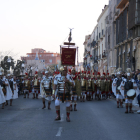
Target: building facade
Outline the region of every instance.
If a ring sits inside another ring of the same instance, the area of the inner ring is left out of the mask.
[[[90,70],[90,66],[91,68],[90,63],[90,39],[91,35],[87,35],[86,37],[85,35],[85,40],[83,44],[84,46],[84,51],[83,60],[83,64],[84,70]]]
[[[126,71],[127,68],[132,68],[133,58],[134,57],[133,52],[134,52],[133,43],[132,30],[129,30],[128,27],[128,18],[129,10],[132,10],[129,7],[129,1],[127,0],[121,0],[118,4],[116,8],[120,10],[119,14],[116,18],[116,45],[115,47],[117,51],[116,54],[116,59],[117,57],[116,64],[116,68],[122,68],[123,71]],[[135,70],[135,68],[132,69]]]
[[[31,52],[32,53],[27,53],[27,56],[23,57],[25,56],[21,56],[21,60],[24,60],[26,62],[28,60],[39,60],[45,63],[45,65],[52,65],[56,64],[54,65],[58,64],[58,63],[60,60],[60,54],[59,53],[55,53],[47,52],[43,49],[39,48],[34,48],[36,49],[32,49]]]
[[[137,69],[140,69],[140,0],[110,0],[108,5],[105,5],[105,6],[97,21],[98,22],[93,31],[90,35],[86,36],[84,44],[85,49],[84,56],[84,68],[90,68],[88,69],[95,71],[93,72],[98,71],[101,73],[109,71],[110,74],[115,73],[117,68],[122,68],[123,71],[126,71],[127,68],[131,68],[132,72],[133,71]]]
[[[102,8],[102,12],[99,17],[97,21],[98,23],[98,58],[99,56],[98,63],[98,71],[102,74],[103,72],[107,72],[107,60],[106,49],[105,42],[106,38],[105,40],[106,25],[106,20],[105,20],[108,14],[108,5],[105,5],[103,10]]]
[[[105,34],[106,44],[107,60],[107,68],[109,73],[114,73],[116,69],[116,48],[115,50],[116,42],[116,18],[119,14],[119,9],[116,9],[117,5],[117,0],[111,0],[109,1],[108,10],[108,14],[106,18],[106,30]]]

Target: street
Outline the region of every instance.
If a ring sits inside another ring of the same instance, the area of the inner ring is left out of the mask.
[[[55,110],[54,101],[52,101],[51,110],[46,109],[42,109],[42,99],[32,99],[30,94],[30,99],[23,99],[22,94],[19,98],[13,101],[13,106],[5,106],[5,109],[0,109],[0,130],[1,134],[0,136],[0,140],[56,140],[98,140],[140,140],[140,115],[135,113],[133,114],[125,114],[125,108],[117,108],[115,100],[111,99],[104,100],[100,101],[92,100],[94,101],[79,102],[78,100],[77,109],[79,111],[71,111],[70,116],[71,122],[66,122],[65,103],[61,105],[61,112],[60,110],[61,117],[61,121],[56,122],[54,120],[56,116]],[[47,101],[46,104],[47,107]]]

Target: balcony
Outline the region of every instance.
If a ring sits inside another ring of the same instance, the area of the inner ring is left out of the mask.
[[[107,57],[107,52],[106,54],[105,49],[103,53],[102,52],[102,57],[103,59]]]
[[[93,47],[94,48],[96,44],[96,41],[94,41],[91,43],[91,47]]]
[[[101,35],[101,40],[103,38],[104,34],[104,30],[102,30]]]
[[[117,4],[118,2],[118,4],[116,8],[118,9],[122,9],[125,5],[128,1],[129,3],[129,0],[118,0]]]
[[[88,43],[87,46],[89,47],[91,44],[92,43]]]
[[[93,60],[93,56],[91,54],[90,56],[90,60]]]

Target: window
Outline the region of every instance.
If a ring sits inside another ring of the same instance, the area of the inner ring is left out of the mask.
[[[108,44],[110,44],[110,35],[108,35]]]
[[[50,59],[49,62],[52,63],[52,59]]]

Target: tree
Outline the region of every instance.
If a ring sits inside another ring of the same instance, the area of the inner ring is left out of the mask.
[[[1,62],[1,66],[4,70],[4,74],[7,74],[7,70],[10,70],[10,66],[13,70],[14,68],[14,63],[15,65],[14,60],[11,56],[5,56],[3,60]]]

